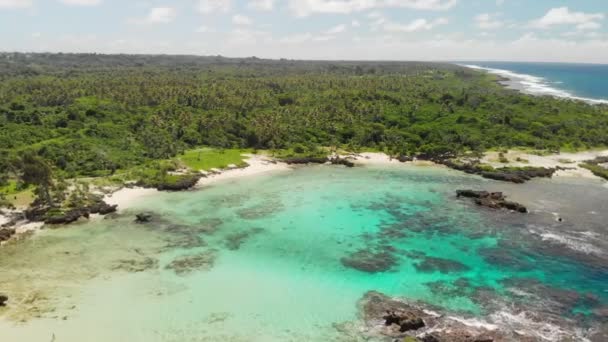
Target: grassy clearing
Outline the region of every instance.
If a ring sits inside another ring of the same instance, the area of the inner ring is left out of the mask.
[[[245,158],[243,154],[253,152],[249,149],[223,149],[201,148],[200,149],[188,150],[184,152],[184,154],[177,157],[179,161],[189,168],[198,171],[203,170],[207,171],[214,168],[220,169],[225,168],[232,164],[239,166],[246,166]]]
[[[16,207],[23,207],[28,206],[33,202],[34,198],[34,187],[31,186],[27,188],[23,189],[19,188],[17,181],[13,180],[9,180],[7,185],[0,187],[0,193],[3,194],[7,202]]]

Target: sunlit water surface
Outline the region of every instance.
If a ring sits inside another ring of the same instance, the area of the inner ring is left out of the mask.
[[[0,291],[11,295],[10,307],[0,310],[0,341],[60,341],[324,341],[341,339],[336,324],[357,319],[357,302],[369,289],[425,302],[468,318],[482,317],[515,306],[573,318],[581,326],[597,323],[593,311],[608,304],[607,238],[608,189],[598,181],[576,180],[539,180],[523,186],[500,183],[437,168],[405,167],[370,167],[351,169],[321,166],[221,183],[199,191],[161,194],[143,199],[116,218],[102,219],[53,230],[46,230],[21,243],[0,248]],[[505,191],[533,210],[529,215],[487,211],[455,197],[455,189],[469,188]],[[134,214],[145,210],[159,214],[151,224],[133,224]],[[557,214],[566,222],[555,221]]]

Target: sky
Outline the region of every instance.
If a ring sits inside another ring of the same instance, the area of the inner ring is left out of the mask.
[[[0,50],[27,52],[73,52],[220,55],[234,57],[352,60],[370,60],[527,61],[608,63],[608,0],[131,0],[0,0]]]

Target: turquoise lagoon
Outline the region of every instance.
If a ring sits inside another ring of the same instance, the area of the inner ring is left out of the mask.
[[[21,242],[0,248],[0,291],[10,294],[11,304],[0,312],[0,341],[311,341],[350,340],[339,327],[357,320],[357,302],[367,291],[374,290],[411,300],[418,300],[462,318],[484,320],[506,310],[529,311],[552,317],[569,317],[585,330],[598,322],[594,312],[608,303],[608,272],[606,268],[606,188],[597,180],[538,180],[523,186],[495,182],[440,168],[393,166],[354,168],[318,166],[224,182],[197,191],[160,194],[143,198],[117,217],[97,220],[62,228],[45,230]],[[455,197],[455,190],[465,188],[505,191],[533,210],[529,215],[485,211]],[[134,224],[134,215],[145,210],[158,214],[150,224]],[[567,219],[559,224],[555,219],[557,213]]]

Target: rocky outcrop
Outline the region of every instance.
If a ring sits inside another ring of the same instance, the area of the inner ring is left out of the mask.
[[[0,307],[6,306],[6,302],[9,300],[8,296],[4,295],[5,294],[0,294]]]
[[[162,182],[156,185],[157,190],[162,191],[179,191],[188,190],[194,187],[198,182],[201,179],[202,175],[198,174],[194,175],[181,176],[177,179],[173,181],[169,182]]]
[[[82,209],[76,209],[65,212],[59,211],[51,211],[46,215],[44,220],[45,224],[67,224],[72,223],[76,221],[82,217],[89,218],[90,214],[87,207]]]
[[[527,213],[528,211],[526,207],[518,203],[506,200],[506,198],[502,192],[474,191],[476,190],[457,190],[457,197],[472,198],[477,205],[489,208],[496,209],[505,209],[521,213]]]
[[[402,163],[409,162],[413,161],[414,159],[414,158],[410,156],[404,155],[401,154],[396,157],[397,160]]]
[[[476,174],[481,176],[484,178],[520,184],[524,183],[534,178],[551,178],[558,169],[556,168],[532,167],[510,168],[500,168],[496,169],[489,167],[484,167],[475,162],[466,162],[462,163],[451,160],[436,160],[435,162],[442,164],[450,168],[472,174]]]
[[[296,157],[292,158],[288,158],[281,160],[284,162],[290,165],[297,164],[323,164],[328,162],[330,160],[326,157]]]
[[[118,207],[118,205],[110,205],[103,201],[100,201],[88,207],[90,213],[92,214],[96,214],[105,215],[116,212]]]
[[[117,211],[117,205],[110,205],[102,200],[96,200],[91,203],[78,208],[64,209],[64,208],[45,206],[38,206],[27,209],[24,213],[26,219],[33,222],[43,222],[47,224],[52,224],[56,225],[61,224],[67,224],[72,223],[83,217],[85,218],[89,218],[91,214],[95,214],[106,215]]]
[[[10,239],[16,232],[15,229],[11,228],[0,228],[0,242],[6,241]]]
[[[321,164],[330,163],[334,165],[343,165],[350,168],[354,167],[355,163],[347,158],[342,157],[338,156],[332,156],[328,157],[300,157],[288,158],[281,160],[289,165],[300,164]]]
[[[355,166],[355,163],[349,159],[337,156],[329,159],[330,163],[334,165],[342,165],[351,168]]]
[[[513,341],[540,342],[541,340],[529,335],[525,335],[520,332],[501,329],[493,324],[475,324],[465,324],[466,319],[459,320],[435,307],[417,302],[408,302],[389,297],[376,291],[370,291],[359,301],[359,316],[363,325],[356,325],[355,330],[363,340],[441,342],[508,342]]]

